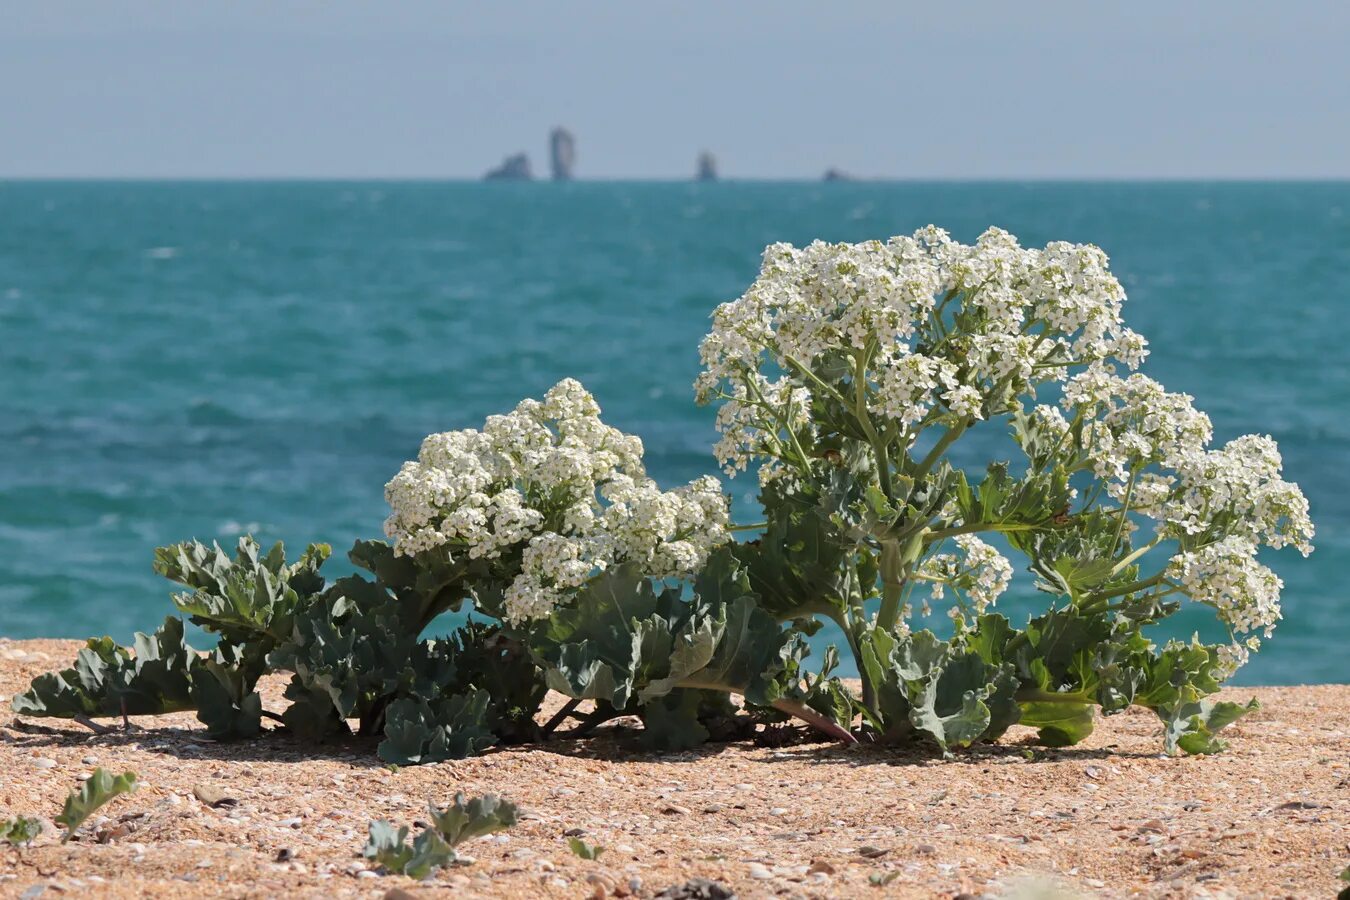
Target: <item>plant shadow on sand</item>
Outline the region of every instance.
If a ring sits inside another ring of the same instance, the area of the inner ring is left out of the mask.
[[[915,745],[858,744],[851,747],[817,741],[807,732],[797,729],[769,740],[750,738],[726,741],[714,741],[683,751],[656,751],[641,745],[641,729],[619,725],[604,727],[591,736],[574,738],[561,734],[545,742],[494,746],[481,755],[485,758],[520,752],[540,752],[563,757],[619,763],[680,763],[715,758],[732,749],[770,751],[765,755],[745,757],[759,763],[800,763],[856,767],[887,766],[978,765],[1015,758],[1031,763],[1117,758],[1136,759],[1156,758],[1157,754],[1122,750],[1113,745],[1102,748],[1052,748],[1028,743],[984,744],[958,751],[945,759],[933,749]],[[320,743],[303,741],[279,729],[264,732],[256,738],[221,742],[212,742],[200,728],[166,727],[145,728],[135,724],[128,730],[117,728],[98,735],[75,726],[68,728],[50,727],[17,719],[2,728],[10,733],[8,743],[19,750],[47,747],[130,748],[203,762],[259,762],[292,763],[329,761],[366,769],[388,768],[376,755],[377,739],[352,735]]]

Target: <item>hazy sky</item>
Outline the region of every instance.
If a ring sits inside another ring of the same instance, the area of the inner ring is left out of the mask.
[[[678,177],[690,174],[699,149],[712,149],[729,177],[816,177],[827,167],[894,177],[1350,177],[1350,4],[1283,2],[898,2],[491,2],[200,0],[0,0],[0,176],[308,176],[476,177],[510,151],[528,151],[537,173],[546,169],[546,131],[561,122],[578,134],[579,174],[594,177]]]

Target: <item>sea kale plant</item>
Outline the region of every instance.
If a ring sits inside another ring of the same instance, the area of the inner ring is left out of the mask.
[[[1281,580],[1256,557],[1261,546],[1310,552],[1313,529],[1302,492],[1281,477],[1281,457],[1269,436],[1246,436],[1214,448],[1209,418],[1137,371],[1147,344],[1121,321],[1124,293],[1098,247],[1058,243],[1031,250],[994,228],[969,247],[932,227],[885,242],[768,247],[759,277],[742,297],[719,307],[701,349],[698,401],[718,403],[716,456],[729,474],[756,468],[764,521],[734,526],[719,480],[709,475],[667,492],[646,475],[641,440],[604,424],[594,398],[571,379],[474,429],[431,435],[387,485],[386,541],[358,541],[348,556],[365,574],[328,581],[320,572],[330,548],[314,544],[294,563],[244,537],[234,557],[194,542],[157,550],[156,570],[188,589],[174,599],[179,612],[219,639],[207,655],[189,648],[177,616],[127,650],[106,638],[91,640],[71,669],[38,677],[14,710],[80,720],[194,710],[215,737],[256,735],[264,717],[311,741],[355,731],[376,737],[381,758],[401,765],[471,755],[494,743],[545,740],[570,718],[576,736],[615,716],[640,716],[647,746],[674,749],[793,717],[838,740],[930,744],[943,752],[996,738],[1019,722],[1052,746],[1079,743],[1096,719],[1137,704],[1158,713],[1167,750],[1207,753],[1223,748],[1216,733],[1252,708],[1210,697],[1279,621]],[[1144,632],[1189,602],[1213,609],[1226,640],[1155,643]],[[1019,623],[993,611],[1015,574],[1005,550],[1020,559],[1047,600],[1045,612]],[[832,674],[842,661],[834,646],[809,670],[807,639],[831,622],[862,682],[858,691]],[[271,672],[289,676],[282,711],[264,710],[256,685]],[[917,626],[936,604],[952,619],[947,638]],[[966,465],[1000,439],[1017,459]],[[537,714],[549,688],[567,699],[546,723]],[[462,613],[447,637],[427,637],[445,612]]]

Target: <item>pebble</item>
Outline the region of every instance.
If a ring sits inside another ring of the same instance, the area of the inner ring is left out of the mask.
[[[83,757],[81,761],[83,765],[88,765],[90,766],[98,764],[98,758],[92,755]]]
[[[671,815],[685,815],[689,814],[690,810],[683,806],[671,803],[663,804],[662,812]]]
[[[788,809],[781,807],[775,807],[770,809],[770,815],[776,816],[780,816],[785,815],[788,811]]]
[[[767,880],[773,877],[772,872],[766,867],[759,863],[750,863],[748,867],[750,877],[757,880]]]
[[[43,769],[52,769],[57,766],[57,762],[52,759],[44,757],[37,757],[32,760],[32,764],[38,768]]]

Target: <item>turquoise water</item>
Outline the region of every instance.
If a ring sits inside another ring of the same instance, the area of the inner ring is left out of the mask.
[[[1127,320],[1153,342],[1147,371],[1210,412],[1220,441],[1251,430],[1273,433],[1284,450],[1288,476],[1304,485],[1319,527],[1318,551],[1307,561],[1290,552],[1271,559],[1286,581],[1286,621],[1242,680],[1273,683],[1349,681],[1350,610],[1343,578],[1350,560],[1350,351],[1346,328],[1350,274],[1350,184],[902,183],[891,184],[49,183],[0,184],[0,634],[14,636],[128,635],[157,624],[168,610],[168,587],[149,571],[153,546],[189,537],[230,541],[244,528],[292,544],[325,539],[340,549],[381,529],[383,484],[428,432],[470,426],[571,374],[596,393],[610,421],[645,438],[651,472],[666,485],[713,469],[711,411],[693,406],[690,388],[709,311],[750,283],[766,242],[883,237],[935,222],[967,241],[993,222],[1034,243],[1064,239],[1102,244],[1130,294]],[[742,521],[753,515],[754,479],[731,482]],[[1005,605],[1023,615],[1044,599],[1025,593]],[[1186,633],[1208,618],[1197,614],[1178,623]]]

